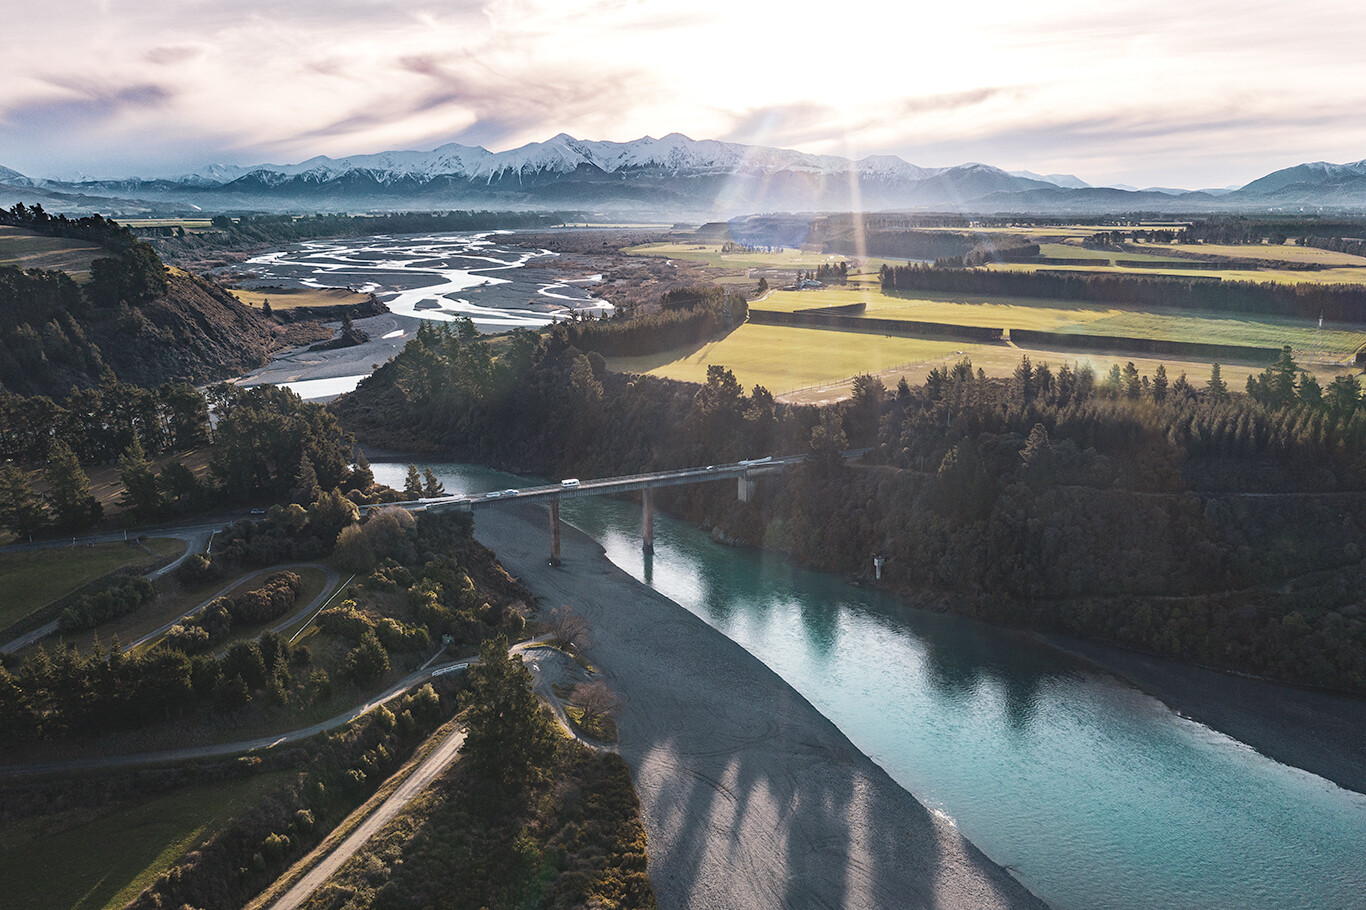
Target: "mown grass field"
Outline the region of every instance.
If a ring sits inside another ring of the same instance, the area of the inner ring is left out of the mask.
[[[811,291],[772,290],[751,309],[786,312],[864,302],[866,317],[1068,333],[1217,343],[1274,348],[1289,344],[1300,362],[1325,382],[1348,367],[1356,351],[1366,343],[1366,328],[1266,316],[1155,310],[1135,311],[1074,301],[940,294],[884,295],[875,273],[884,260],[873,259],[846,285]],[[848,395],[852,375],[865,372],[881,376],[890,387],[902,376],[916,383],[934,366],[949,365],[965,353],[991,376],[1009,376],[1024,354],[1054,364],[1088,364],[1099,374],[1132,360],[1141,372],[1151,373],[1162,362],[1172,378],[1184,371],[1201,387],[1209,374],[1209,363],[1105,354],[898,338],[836,330],[747,324],[726,338],[698,347],[641,357],[611,359],[612,368],[703,382],[708,364],[723,364],[747,386],[759,383],[789,400],[824,401]],[[969,228],[970,233],[1011,235],[1039,243],[1045,259],[1035,263],[992,265],[996,269],[1104,270],[1121,276],[1183,275],[1263,282],[1366,283],[1366,258],[1295,246],[1141,245],[1141,252],[1089,250],[1080,245],[1085,238],[1112,226],[1070,225],[1062,226]],[[839,258],[790,249],[768,253],[720,253],[720,243],[649,244],[627,252],[694,260],[718,267],[811,269]],[[1176,252],[1208,259],[1245,260],[1249,267],[1214,270],[1192,268]],[[1237,388],[1261,368],[1248,365],[1224,365],[1224,377]],[[1315,271],[1252,267],[1252,262],[1316,263],[1326,267]],[[1115,267],[1115,259],[1162,263],[1161,269]],[[1088,266],[1051,265],[1046,259],[1090,259]]]
[[[206,230],[213,226],[209,218],[133,218],[121,220],[120,223],[131,228],[146,227],[181,227],[188,231],[193,230]]]
[[[1225,280],[1289,283],[1306,282],[1332,284],[1366,283],[1366,257],[1286,244],[1253,244],[1245,245],[1189,244],[1170,246],[1159,244],[1140,244],[1137,252],[1087,249],[1080,244],[1089,234],[1106,228],[1022,228],[1015,233],[1040,244],[1041,260],[1025,263],[992,264],[993,269],[1030,271],[1042,268],[1076,271],[1101,270],[1121,275],[1154,275],[1219,277]],[[1246,268],[1232,267],[1214,270],[1182,267],[1193,259],[1203,261],[1230,260],[1246,262]],[[1167,263],[1163,268],[1132,268],[1116,265],[1117,259]],[[1282,262],[1288,266],[1314,264],[1323,268],[1308,271],[1290,268],[1256,267],[1257,262],[1266,263]],[[1087,259],[1095,263],[1083,266],[1050,262],[1055,259]]]
[[[358,304],[368,299],[368,295],[362,294],[343,288],[276,288],[272,289],[229,289],[239,301],[258,308],[268,299],[273,309],[324,307]]]
[[[1157,262],[1167,262],[1179,265],[1182,260],[1174,256],[1164,254],[1159,247],[1155,247],[1155,253],[1131,253],[1089,249],[1082,246],[1077,242],[1052,242],[1040,244],[1040,255],[1046,259],[1084,259],[1093,260],[1099,265],[1109,264],[1115,259],[1120,259]]]
[[[116,542],[71,548],[60,548],[0,554],[0,628],[4,628],[92,580],[127,566],[142,567],[184,552],[184,542],[173,538],[152,538],[145,541],[149,553],[135,543]]]
[[[746,389],[758,383],[776,394],[833,382],[858,374],[929,362],[936,365],[966,347],[962,342],[921,340],[851,332],[750,324],[746,323],[722,339],[695,348],[646,356],[610,358],[608,362],[612,370],[653,374],[693,382],[705,382],[708,365],[720,364],[731,370]]]
[[[823,264],[831,264],[852,259],[849,255],[824,254],[788,248],[767,252],[749,252],[721,253],[721,243],[687,242],[683,243],[661,243],[647,244],[623,249],[623,253],[679,259],[704,263],[719,268],[744,269],[769,269],[812,270]],[[862,270],[876,272],[882,264],[893,260],[873,258],[863,260]]]
[[[707,365],[718,364],[730,369],[747,389],[758,383],[787,402],[823,403],[849,397],[854,376],[863,373],[877,376],[891,389],[903,377],[913,385],[922,383],[932,368],[946,369],[965,356],[992,378],[1009,377],[1026,354],[1037,364],[1090,366],[1099,379],[1114,365],[1132,361],[1140,372],[1150,376],[1161,363],[1172,380],[1184,372],[1195,387],[1202,388],[1209,377],[1210,364],[1180,359],[1051,350],[1012,345],[923,340],[802,327],[746,324],[721,340],[698,347],[639,357],[609,358],[609,369],[644,373],[693,382],[705,382]],[[1244,364],[1223,364],[1221,373],[1230,387],[1241,389],[1248,377],[1262,368]],[[1325,384],[1336,374],[1331,366],[1308,367]]]
[[[1366,341],[1366,327],[1327,323],[1321,331],[1313,321],[1246,316],[1226,316],[1215,314],[1124,312],[1084,323],[1057,329],[1062,332],[1222,343],[1263,347],[1279,347],[1285,345],[1313,360],[1348,360]]]
[[[1214,259],[1274,260],[1292,263],[1310,263],[1333,267],[1339,266],[1366,267],[1366,257],[1303,246],[1283,244],[1257,244],[1239,245],[1193,244],[1180,247],[1181,251]]]
[[[1084,334],[1233,344],[1260,347],[1279,347],[1288,343],[1301,359],[1341,363],[1350,361],[1358,348],[1366,343],[1366,327],[1327,322],[1321,331],[1315,321],[1256,315],[1232,315],[1178,311],[1134,311],[1038,299],[929,294],[915,297],[886,295],[874,282],[851,287],[809,291],[773,291],[764,300],[751,303],[752,308],[784,312],[862,302],[867,303],[866,317]]]
[[[87,278],[91,262],[95,259],[110,255],[96,244],[85,241],[39,236],[11,226],[0,226],[0,266],[11,266],[26,269],[45,269],[67,271],[78,280]]]
[[[751,308],[784,312],[864,302],[867,306],[863,316],[878,318],[1006,328],[1023,328],[1053,331],[1065,326],[1106,318],[1124,312],[1116,309],[1098,309],[1085,304],[1051,303],[1029,298],[971,297],[956,295],[925,294],[914,298],[884,294],[876,283],[853,287],[834,287],[817,291],[774,291],[764,300],[751,302]]]
[[[989,265],[992,270],[1035,271],[1042,268],[1062,271],[1103,272],[1129,276],[1218,277],[1225,281],[1270,282],[1286,284],[1308,283],[1327,284],[1366,284],[1366,267],[1338,267],[1315,271],[1305,271],[1286,269],[1182,269],[1179,260],[1173,260],[1171,268],[1131,268],[1101,264],[1084,266],[1054,265],[1044,260],[1030,263],[1006,263]],[[1141,257],[1115,253],[1115,258],[1137,259]]]
[[[238,780],[177,790],[167,794],[91,809],[78,809],[6,823],[0,835],[0,910],[115,910],[127,903],[173,862],[221,829],[232,818],[287,782],[292,772],[273,772]]]

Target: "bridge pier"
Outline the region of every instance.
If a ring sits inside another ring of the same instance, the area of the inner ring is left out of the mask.
[[[751,502],[756,492],[757,482],[747,476],[741,476],[737,478],[737,491],[738,501],[747,503]]]
[[[559,499],[551,499],[549,506],[551,541],[551,554],[549,562],[551,566],[557,567],[561,565],[560,528]]]
[[[654,554],[654,519],[653,492],[651,488],[647,487],[642,490],[642,509],[643,513],[642,522],[642,549],[645,554]]]

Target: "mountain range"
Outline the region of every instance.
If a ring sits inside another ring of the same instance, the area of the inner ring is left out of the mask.
[[[1366,160],[1350,164],[1306,163],[1271,173],[1242,187],[1190,191],[1171,188],[1093,187],[1073,175],[1010,172],[979,163],[925,169],[888,154],[854,159],[712,140],[697,141],[676,133],[626,142],[585,141],[563,134],[501,153],[452,143],[427,151],[394,151],[336,159],[320,156],[296,164],[251,166],[216,165],[171,178],[61,181],[32,178],[0,166],[0,204],[41,203],[52,211],[98,210],[121,214],[199,211],[358,211],[414,209],[572,209],[673,216],[723,216],[764,211],[924,210],[999,213],[1193,212],[1254,210],[1366,210]]]

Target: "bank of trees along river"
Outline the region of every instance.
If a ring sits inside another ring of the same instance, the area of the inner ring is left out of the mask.
[[[368,440],[395,446],[427,445],[451,455],[547,476],[596,476],[728,461],[765,454],[810,451],[814,457],[782,479],[762,483],[756,501],[740,504],[722,483],[660,493],[661,504],[740,540],[781,549],[815,568],[867,575],[873,553],[886,555],[887,582],[954,610],[994,621],[1067,631],[1190,660],[1358,692],[1366,691],[1366,621],[1358,596],[1366,577],[1366,416],[1355,377],[1342,377],[1324,391],[1302,376],[1287,355],[1250,385],[1253,395],[1230,391],[1215,370],[1210,377],[1141,376],[1131,365],[1098,378],[1088,370],[1022,361],[1011,380],[990,380],[966,361],[932,373],[923,387],[888,390],[876,379],[860,377],[852,400],[828,409],[777,404],[760,386],[746,393],[724,367],[712,367],[702,387],[648,377],[614,374],[570,344],[567,331],[516,335],[494,355],[486,342],[458,330],[433,328],[335,408],[346,425]],[[846,467],[835,453],[848,446],[873,446],[864,466]]]

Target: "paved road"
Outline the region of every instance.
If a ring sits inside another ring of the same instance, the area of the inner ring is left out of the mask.
[[[249,512],[237,511],[183,525],[155,525],[81,536],[37,541],[0,547],[0,553],[21,552],[53,548],[70,547],[76,545],[122,541],[139,536],[158,537],[171,537],[184,540],[199,539],[207,540],[208,536],[241,518],[248,517]]]
[[[413,672],[383,692],[342,714],[299,730],[241,741],[171,750],[70,760],[22,766],[0,766],[0,776],[15,776],[85,771],[150,764],[164,764],[261,751],[303,740],[346,724],[375,708],[399,696],[415,685],[434,677],[466,668],[478,658],[466,658]]]
[[[270,910],[293,910],[303,903],[377,833],[440,775],[456,758],[465,740],[465,730],[458,728],[451,732],[406,780],[334,850],[297,882],[280,898],[270,906]]]
[[[292,624],[301,616],[323,603],[335,590],[340,580],[339,575],[335,570],[325,565],[316,563],[299,563],[274,566],[239,577],[187,611],[127,645],[124,651],[130,651],[163,635],[175,625],[203,610],[219,597],[251,580],[279,572],[301,569],[314,569],[324,572],[326,577],[323,589],[306,605],[290,614],[269,628],[277,633]]]
[[[804,461],[807,456],[803,454],[753,459],[732,463],[586,480],[575,480],[569,486],[564,483],[492,492],[481,495],[453,495],[392,504],[416,511],[447,508],[480,508],[514,503],[543,502],[590,496],[616,494],[646,489],[762,475],[783,470]],[[870,450],[863,448],[842,452],[846,459],[856,459]]]
[[[179,539],[186,543],[185,551],[174,561],[163,567],[147,574],[147,578],[154,580],[174,570],[192,555],[203,551],[214,533],[221,525],[215,524],[208,526],[199,526],[173,529],[149,535]],[[57,632],[57,622],[53,620],[0,646],[0,653],[14,653]],[[19,552],[71,546],[69,541],[48,541],[3,548],[0,552]],[[124,540],[123,533],[99,535],[77,539],[79,543],[96,543]]]

